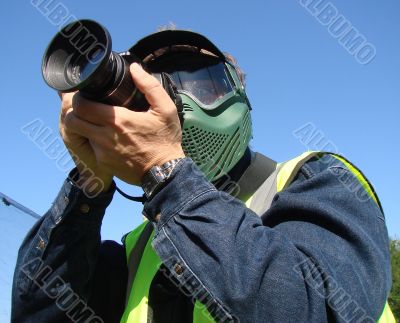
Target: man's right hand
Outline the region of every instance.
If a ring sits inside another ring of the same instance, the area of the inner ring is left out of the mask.
[[[102,186],[98,187],[99,191],[107,191],[112,181],[113,176],[111,172],[105,168],[107,167],[99,162],[91,143],[88,139],[80,135],[65,127],[65,123],[73,109],[72,107],[73,97],[76,92],[74,93],[59,93],[62,100],[60,117],[59,122],[59,128],[61,136],[70,154],[76,165],[80,175],[79,183],[83,183],[94,175],[102,182]]]

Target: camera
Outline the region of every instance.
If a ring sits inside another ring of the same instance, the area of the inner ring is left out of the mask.
[[[67,92],[80,91],[81,95],[89,99],[107,104],[121,106],[136,110],[146,109],[150,107],[143,94],[138,90],[133,81],[129,69],[129,65],[134,62],[141,63],[133,54],[119,54],[113,51],[111,37],[107,29],[97,22],[85,19],[75,21],[65,26],[57,33],[48,46],[43,57],[42,66],[42,74],[45,81],[50,87],[60,92]]]

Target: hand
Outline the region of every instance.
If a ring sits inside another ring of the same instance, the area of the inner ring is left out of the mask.
[[[75,93],[59,93],[62,100],[61,110],[59,122],[59,128],[61,136],[78,169],[80,176],[78,185],[85,186],[95,175],[100,181],[100,185],[92,193],[97,193],[101,191],[107,191],[112,181],[112,173],[108,171],[106,167],[97,159],[95,152],[90,142],[87,138],[76,132],[70,127],[66,127],[66,119],[70,118],[71,113],[73,113],[72,102]]]
[[[157,79],[143,70],[138,64],[134,63],[130,68],[133,80],[138,88],[145,96],[150,105],[149,111],[143,112],[135,112],[122,107],[106,105],[88,100],[77,94],[73,97],[73,109],[67,111],[65,118],[65,128],[70,132],[87,139],[91,149],[89,155],[95,158],[94,164],[98,166],[99,170],[113,174],[122,180],[130,184],[139,185],[144,174],[154,165],[160,165],[172,159],[184,157],[184,153],[181,146],[181,127],[175,105]]]

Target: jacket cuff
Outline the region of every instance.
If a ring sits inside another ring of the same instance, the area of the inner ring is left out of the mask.
[[[216,189],[207,179],[202,172],[190,158],[186,158],[175,167],[171,175],[167,184],[151,199],[145,203],[143,213],[150,221],[156,222],[156,217],[160,215],[158,222],[159,227],[165,223],[185,205],[194,199],[206,192]]]
[[[66,179],[50,209],[50,213],[55,225],[57,225],[62,222],[65,218],[75,218],[80,221],[92,223],[101,223],[105,210],[111,202],[116,189],[114,180],[107,192],[102,192],[96,195],[92,194],[88,194],[84,187],[82,187],[76,179],[76,168],[70,172],[70,173],[67,179]]]

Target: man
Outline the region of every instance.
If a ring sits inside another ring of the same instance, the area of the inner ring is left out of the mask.
[[[365,177],[344,158],[330,154],[307,153],[289,162],[277,165],[273,160],[251,151],[248,146],[251,136],[250,106],[239,69],[206,38],[198,34],[181,31],[165,31],[145,37],[126,53],[140,58],[151,73],[166,72],[172,77],[182,102],[181,119],[174,103],[156,79],[135,63],[130,66],[133,81],[151,105],[147,112],[136,112],[87,100],[78,94],[62,94],[60,131],[66,145],[73,154],[77,167],[69,176],[51,208],[30,231],[21,246],[14,278],[12,320],[16,322],[60,322],[68,320],[86,322],[211,322],[215,321],[280,322],[375,321],[389,311],[385,304],[391,285],[387,230],[378,199]],[[100,243],[101,220],[115,190],[113,175],[133,185],[143,185],[146,197],[143,213],[149,220],[123,238],[124,247],[112,242]],[[89,198],[80,186],[93,172],[104,184],[95,197]],[[365,194],[354,194],[347,189],[358,185]]]

